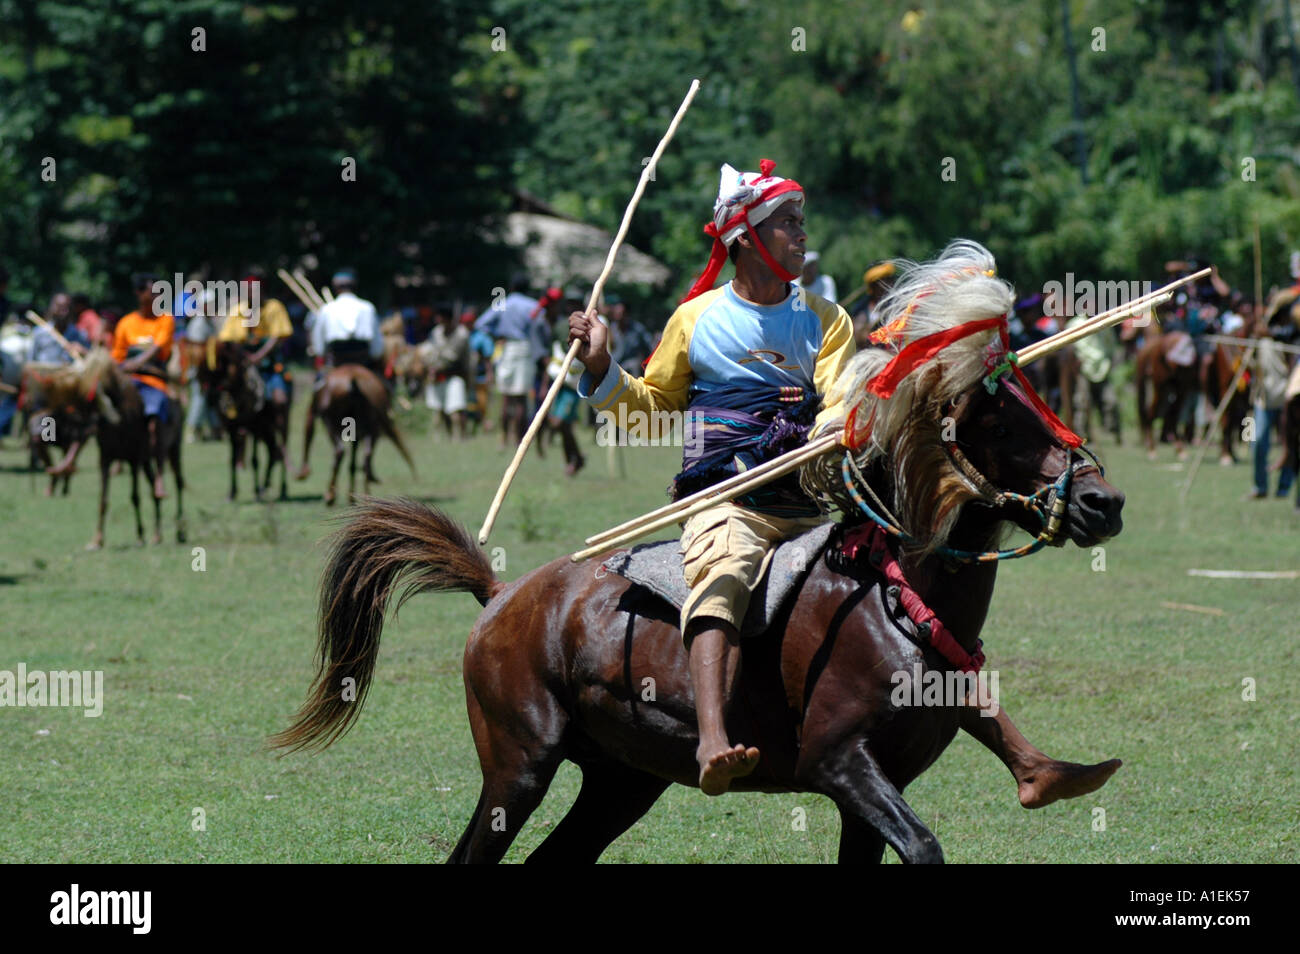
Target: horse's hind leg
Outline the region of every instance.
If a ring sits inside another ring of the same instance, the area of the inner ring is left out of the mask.
[[[483,711],[467,677],[467,708],[483,775],[482,791],[472,819],[447,862],[452,863],[495,863],[501,859],[545,794],[563,757],[561,741],[567,719],[557,702],[543,688],[539,698],[526,700],[538,704],[520,708],[509,720],[494,720]]]
[[[325,504],[332,506],[336,498],[336,485],[338,474],[345,452],[345,447],[341,436],[334,436],[334,455],[329,482],[325,495]]]
[[[906,802],[901,794],[867,751],[861,738],[848,741],[838,752],[829,752],[816,761],[810,783],[811,788],[828,796],[836,803],[842,813],[879,832],[894,849],[904,863],[942,863],[944,856],[937,840]],[[850,844],[859,854],[862,850],[860,837],[857,845]]]
[[[138,482],[139,472],[139,465],[132,460],[131,467],[131,498],[136,522],[137,536],[137,542],[143,545],[145,534],[140,505]],[[146,479],[152,487],[153,480],[152,470],[146,459],[144,467]]]
[[[354,439],[351,443],[351,450],[349,458],[349,485],[348,504],[354,504],[356,500],[355,490],[358,448],[358,441]]]
[[[650,809],[670,783],[652,775],[612,763],[583,765],[583,782],[577,799],[559,824],[527,859],[528,863],[594,863],[608,846],[637,821]]]
[[[177,495],[176,520],[176,538],[178,544],[186,542],[187,534],[183,511],[183,495],[185,487],[181,463],[181,439],[178,432],[169,451],[169,459],[176,485]]]

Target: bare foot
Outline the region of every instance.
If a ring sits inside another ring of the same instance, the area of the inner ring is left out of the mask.
[[[103,545],[103,537],[97,536],[85,545],[85,549],[88,551],[96,551],[102,549]]]
[[[310,476],[311,470],[308,465],[304,464],[295,474],[295,480],[301,481],[306,479]]]
[[[1038,769],[1027,774],[1019,780],[1018,793],[1022,806],[1028,809],[1041,808],[1058,800],[1078,797],[1092,792],[1101,787],[1122,765],[1122,760],[1113,759],[1105,762],[1089,765],[1051,760]]]
[[[333,506],[336,499],[336,495],[333,488],[328,488],[324,496],[324,501],[327,506]]]
[[[733,780],[750,774],[758,765],[760,754],[758,748],[738,744],[732,748],[722,750],[705,760],[701,759],[700,788],[706,795],[715,796],[725,793]]]

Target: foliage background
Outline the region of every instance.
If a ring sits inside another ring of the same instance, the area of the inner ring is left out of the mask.
[[[768,155],[808,189],[810,240],[846,292],[868,264],[892,256],[928,257],[958,234],[988,243],[1006,276],[1026,288],[1073,273],[1096,280],[1155,278],[1163,261],[1192,253],[1214,261],[1236,287],[1253,288],[1252,221],[1260,219],[1266,285],[1285,280],[1286,253],[1300,245],[1300,74],[1288,0],[1006,0],[759,3],[755,0],[488,0],[244,3],[237,0],[122,0],[91,6],[42,0],[0,0],[0,258],[14,274],[11,297],[42,295],[61,283],[119,296],[133,268],[229,275],[249,262],[353,264],[381,304],[396,293],[388,277],[426,275],[436,284],[427,294],[485,301],[517,261],[492,238],[520,189],[574,218],[614,230],[638,175],[693,76],[705,84],[638,211],[628,240],[672,266],[675,279],[654,294],[667,307],[704,263],[708,241],[700,234],[723,160],[748,169]],[[1068,12],[1079,77],[1079,123],[1073,113],[1064,22]],[[343,157],[357,159],[357,182],[340,181]],[[57,182],[40,179],[46,156],[57,159]],[[940,179],[944,158],[955,160],[955,182]],[[206,29],[206,51],[192,50],[195,27]],[[1254,181],[1243,181],[1243,160],[1254,163]]]

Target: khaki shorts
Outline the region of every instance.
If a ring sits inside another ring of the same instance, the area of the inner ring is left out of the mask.
[[[689,622],[698,617],[710,617],[723,620],[739,628],[746,614],[752,589],[762,580],[776,544],[825,522],[825,517],[784,518],[767,515],[725,501],[698,514],[685,523],[680,543],[685,581],[692,590],[681,611],[681,625],[684,641]]]

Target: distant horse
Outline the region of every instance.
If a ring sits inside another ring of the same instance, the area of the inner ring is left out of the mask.
[[[372,467],[374,444],[379,435],[386,436],[395,444],[414,474],[414,463],[392,418],[390,394],[381,379],[369,369],[357,364],[344,364],[328,371],[309,404],[305,423],[302,465],[296,477],[301,481],[310,475],[309,456],[317,416],[324,420],[333,444],[334,455],[329,483],[324,498],[326,505],[335,503],[337,475],[347,447],[351,443],[349,479],[349,500],[355,496],[358,444],[363,445],[364,490],[368,495],[371,483],[380,483]]]
[[[25,407],[32,470],[47,474],[46,496],[53,496],[58,488],[65,497],[69,492],[73,466],[56,465],[51,458],[51,448],[62,448],[65,461],[83,444],[93,430],[93,417],[81,410],[79,396],[79,371],[72,365],[61,365],[28,363],[23,372],[22,401]]]
[[[93,428],[99,448],[100,498],[96,531],[87,549],[101,549],[104,542],[104,524],[108,506],[109,481],[112,464],[120,459],[131,468],[131,498],[135,513],[137,537],[140,543],[144,543],[144,528],[140,508],[138,478],[142,468],[151,493],[154,482],[154,460],[150,452],[149,430],[142,402],[131,378],[113,362],[107,351],[101,349],[91,352],[78,376],[76,386],[60,396],[80,414],[93,420]],[[167,421],[158,423],[158,438],[174,477],[177,497],[176,518],[176,542],[185,542],[186,534],[183,507],[184,481],[181,466],[181,411],[179,402],[169,396]],[[161,499],[154,496],[154,544],[162,543]],[[81,444],[74,444],[61,466],[71,467],[81,449]]]
[[[1217,409],[1227,388],[1232,384],[1248,343],[1244,340],[1241,346],[1216,344],[1209,361],[1202,390],[1210,413]],[[1220,463],[1226,465],[1235,463],[1236,457],[1234,450],[1236,439],[1240,436],[1243,422],[1250,409],[1248,394],[1244,387],[1238,387],[1226,406],[1220,430]]]
[[[238,342],[213,342],[198,370],[199,383],[207,396],[209,406],[216,409],[230,440],[230,487],[227,499],[237,499],[237,468],[243,461],[245,442],[251,440],[255,497],[260,501],[270,486],[274,465],[280,464],[280,500],[288,499],[287,484],[288,405],[275,402],[264,390],[261,379]],[[264,478],[259,476],[258,444],[266,448],[267,460]]]
[[[988,552],[1011,522],[1040,535],[1039,543],[1093,545],[1120,532],[1123,497],[1065,443],[1019,383],[999,380],[992,394],[980,382],[990,367],[987,332],[947,345],[942,358],[904,378],[891,398],[875,400],[864,388],[899,351],[881,348],[861,352],[841,382],[870,436],[861,454],[830,461],[843,495],[869,492],[887,502],[910,542],[897,547],[875,523],[845,526],[765,633],[742,641],[743,662],[726,717],[729,736],[762,749],[758,769],[733,784],[735,790],[815,792],[833,799],[841,814],[840,861],[880,861],[886,842],[907,862],[942,861],[939,843],[900,793],[945,750],[958,729],[996,731],[962,702],[898,706],[890,701],[900,672],[954,673],[953,654],[971,660],[991,601],[998,564]],[[366,501],[337,538],[320,586],[319,676],[296,722],[272,742],[291,748],[327,746],[351,726],[372,683],[386,607],[421,591],[468,591],[486,608],[470,634],[463,662],[467,707],[484,780],[478,804],[451,861],[499,861],[543,797],[562,760],[578,763],[584,776],[578,799],[529,860],[593,861],[652,806],[670,784],[698,785],[697,720],[677,611],[648,591],[592,563],[577,565],[562,557],[507,584],[499,581],[466,528],[415,501]],[[968,321],[996,322],[1012,303],[1010,287],[987,275],[993,259],[979,246],[961,245],[904,275],[883,308],[896,319],[911,302],[908,337],[914,340]],[[903,588],[879,568],[896,555],[909,590],[936,614],[918,643],[904,634],[888,601]],[[1044,774],[1070,774],[1015,734],[982,740],[1008,763],[1029,757]],[[1066,797],[1097,788],[1119,765],[1111,762],[1073,768],[1084,782]],[[845,543],[871,530],[871,556],[851,555]],[[654,679],[654,699],[642,696],[647,678]],[[955,641],[939,653],[944,631]]]
[[[1187,401],[1197,393],[1198,381],[1195,346],[1190,336],[1184,331],[1172,331],[1148,339],[1137,352],[1134,377],[1136,386],[1138,416],[1142,437],[1150,458],[1156,457],[1155,420],[1161,420],[1160,442],[1174,441],[1180,457],[1192,440],[1192,426],[1190,422],[1180,431],[1179,426],[1185,413]]]

